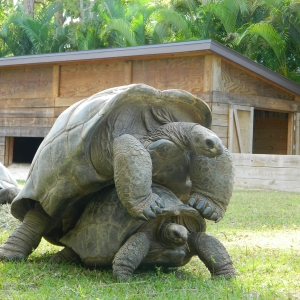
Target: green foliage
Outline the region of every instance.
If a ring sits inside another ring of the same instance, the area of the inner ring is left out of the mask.
[[[44,240],[26,262],[14,263],[0,262],[0,299],[7,299],[116,299],[229,299],[233,300],[248,299],[298,299],[300,295],[300,276],[299,272],[300,256],[299,249],[300,237],[300,194],[268,191],[256,191],[238,190],[233,192],[233,197],[223,220],[218,223],[208,222],[207,233],[219,239],[225,245],[231,256],[237,269],[237,278],[229,281],[223,280],[211,280],[209,273],[203,264],[196,257],[184,267],[167,270],[160,268],[150,271],[142,269],[136,271],[133,277],[129,282],[121,283],[114,281],[111,270],[89,270],[73,264],[52,265],[47,262],[52,254],[61,248],[51,245]],[[0,206],[0,243],[4,242],[10,232],[17,226],[17,222],[9,215],[9,205]]]
[[[59,33],[58,29],[53,20],[55,14],[63,8],[60,2],[54,2],[45,9],[40,11],[35,18],[33,18],[23,12],[21,8],[14,12],[2,26],[2,31],[0,37],[7,45],[10,48],[14,55],[39,54],[59,51],[60,48]]]

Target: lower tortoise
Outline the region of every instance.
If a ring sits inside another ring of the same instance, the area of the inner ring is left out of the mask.
[[[203,261],[213,277],[219,277],[230,278],[235,276],[235,270],[229,255],[221,242],[205,233],[206,227],[205,221],[197,211],[189,206],[184,204],[170,191],[160,185],[153,185],[152,189],[165,203],[169,211],[164,211],[156,218],[144,222],[131,217],[119,200],[115,187],[111,186],[92,196],[75,227],[67,233],[58,241],[66,247],[51,258],[52,262],[79,260],[87,267],[93,268],[112,267],[114,277],[121,280],[127,280],[138,266],[152,266],[175,267],[184,266],[195,254]]]

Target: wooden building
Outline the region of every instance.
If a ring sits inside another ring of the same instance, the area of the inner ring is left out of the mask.
[[[70,105],[97,92],[111,87],[136,83],[145,83],[159,89],[168,89],[177,88],[186,90],[210,104],[213,115],[212,129],[222,140],[224,145],[234,153],[236,168],[236,187],[255,188],[266,188],[284,190],[300,191],[300,85],[291,81],[212,40],[177,43],[87,51],[2,58],[0,60],[0,161],[6,165],[16,162],[30,162],[39,144],[49,131],[58,115]]]

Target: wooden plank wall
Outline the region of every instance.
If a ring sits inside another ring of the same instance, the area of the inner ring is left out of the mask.
[[[5,137],[44,137],[49,131],[55,120],[61,112],[74,103],[95,93],[108,88],[134,83],[145,83],[162,90],[175,88],[184,89],[203,99],[210,105],[213,115],[212,129],[222,140],[224,145],[228,148],[228,132],[229,106],[233,104],[252,106],[263,106],[267,109],[282,109],[281,105],[290,105],[294,109],[295,103],[295,96],[288,92],[262,80],[213,54],[203,54],[196,54],[154,57],[140,59],[136,57],[124,59],[82,62],[71,62],[67,64],[0,68],[0,161],[4,162],[5,146]],[[298,140],[297,145],[298,153],[300,148],[300,143]]]
[[[290,100],[294,100],[294,95],[267,82],[262,79],[257,77],[243,69],[235,66],[232,64],[222,60],[221,69],[221,78],[220,91],[234,94],[249,95],[257,96],[268,97],[279,99]]]
[[[162,90],[176,88],[185,89],[198,96],[203,94],[203,74],[205,56],[190,56],[141,60],[116,60],[84,62],[47,66],[4,68],[0,70],[0,161],[4,163],[6,150],[5,143],[5,137],[42,137],[46,136],[59,114],[72,104],[105,89],[133,83],[145,83]],[[204,93],[205,100],[209,99],[210,95]]]
[[[300,156],[292,155],[275,155],[253,154],[239,154],[235,153],[233,155],[235,167],[235,188],[254,189],[260,189],[275,190],[293,192],[300,192],[300,181],[299,177],[300,171]]]
[[[11,150],[6,145],[7,137],[14,137],[18,136],[31,137],[44,137],[49,131],[53,123],[54,119],[53,109],[54,105],[54,99],[52,93],[52,66],[41,66],[37,67],[24,67],[6,68],[0,69],[0,131],[0,162],[5,163],[4,157],[6,152]]]
[[[203,91],[204,64],[205,58],[204,56],[191,56],[187,57],[167,58],[162,59],[138,60],[133,62],[133,66],[132,83],[144,83],[161,90],[168,89],[184,89],[195,95]]]

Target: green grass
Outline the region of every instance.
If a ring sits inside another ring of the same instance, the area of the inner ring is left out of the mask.
[[[201,262],[196,257],[184,267],[165,273],[160,269],[150,272],[142,271],[136,272],[131,280],[126,283],[117,283],[113,280],[111,271],[88,270],[78,266],[68,264],[58,265],[50,265],[48,261],[52,253],[56,252],[59,248],[51,245],[43,240],[41,244],[26,262],[16,263],[0,262],[0,299],[173,299],[282,299],[300,299],[300,194],[265,191],[244,191],[235,191],[230,205],[224,219],[219,223],[208,222],[208,228],[207,232],[222,241],[231,255],[238,272],[237,278],[229,281],[223,280],[211,280],[209,273]],[[4,242],[11,231],[17,226],[17,222],[9,216],[9,205],[4,205],[0,212],[0,242]]]
[[[25,184],[25,180],[17,180],[18,185],[21,187],[23,187]]]

